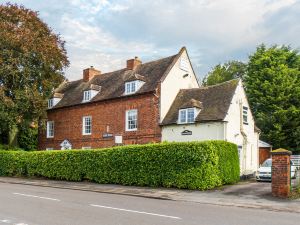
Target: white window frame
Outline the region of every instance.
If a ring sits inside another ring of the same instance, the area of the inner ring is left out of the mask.
[[[82,134],[85,135],[91,135],[92,133],[92,117],[90,116],[84,116],[82,120]],[[89,127],[90,131],[91,132],[87,132],[87,126],[88,126],[86,122],[87,122],[88,118],[90,121],[90,125],[89,123],[90,129]]]
[[[243,106],[242,109],[243,110],[242,113],[243,120],[243,124],[248,125],[248,112],[249,108],[247,106]]]
[[[47,151],[53,150],[53,148],[46,148],[46,152]]]
[[[141,87],[144,83],[144,82],[139,80],[135,80],[135,81],[126,82],[125,85],[125,95],[133,94],[137,92]]]
[[[91,90],[86,90],[88,91],[84,91],[83,94],[83,102],[87,102],[91,100],[92,96],[92,94]]]
[[[54,105],[54,99],[52,98],[48,100],[48,108],[52,108]]]
[[[53,138],[54,136],[54,121],[47,121],[47,128],[46,132],[47,134],[47,138]]]
[[[126,126],[126,131],[136,131],[138,128],[138,111],[137,109],[133,109],[131,110],[127,110],[126,113],[126,119],[125,122],[126,120],[125,128]],[[131,120],[134,121],[135,121],[135,127],[133,128],[129,126],[129,121],[130,123],[129,116],[133,116],[129,114],[133,114],[131,113],[135,113],[135,120]]]
[[[178,115],[178,122],[179,124],[194,123],[195,121],[196,115],[197,117],[197,113],[195,108],[186,108],[184,109],[180,109]],[[195,113],[194,114],[194,118],[191,120],[189,120],[189,116],[187,115],[191,112]],[[184,114],[184,117],[182,121],[182,116],[180,115]]]

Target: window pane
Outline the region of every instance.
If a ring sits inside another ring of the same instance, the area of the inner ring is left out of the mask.
[[[52,121],[48,121],[47,124],[47,137],[54,137],[54,122]]]
[[[194,122],[194,118],[195,114],[194,113],[194,109],[188,109],[187,123],[188,122]]]
[[[131,85],[131,93],[134,93],[136,90],[136,82],[132,82]]]
[[[91,134],[91,117],[84,117],[83,123],[84,122],[83,128],[84,130],[83,134]]]
[[[126,83],[126,91],[124,92],[129,93],[130,93],[130,83]]]
[[[186,110],[181,110],[180,113],[180,123],[185,123],[186,121]]]
[[[137,110],[129,110],[131,111],[127,111],[126,114],[127,118],[126,119],[127,123],[126,124],[126,129],[129,130],[136,130],[137,128]]]
[[[248,107],[243,106],[243,122],[246,123],[248,122]]]

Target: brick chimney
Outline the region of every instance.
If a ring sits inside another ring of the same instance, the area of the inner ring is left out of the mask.
[[[131,59],[127,60],[127,69],[134,70],[138,65],[142,64],[142,62],[137,56],[133,59]]]
[[[101,71],[97,70],[92,66],[91,67],[83,70],[83,81],[86,82],[90,81],[95,75],[100,75],[101,73]]]

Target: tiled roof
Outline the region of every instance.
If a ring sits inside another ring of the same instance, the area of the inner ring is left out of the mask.
[[[101,87],[101,90],[99,92],[90,102],[94,102],[111,99],[123,97],[125,89],[124,83],[135,79],[142,80],[145,82],[143,85],[135,94],[140,94],[155,91],[160,81],[164,76],[166,72],[170,70],[170,68],[174,63],[175,59],[181,54],[182,49],[178,54],[168,57],[157,60],[139,65],[135,70],[130,70],[126,68],[116,71],[103,74],[97,75],[92,79],[88,82],[84,82],[82,79],[77,81],[67,82],[61,85],[54,91],[58,93],[63,94],[62,100],[56,105],[52,109],[82,104],[83,95],[83,91],[88,89],[91,87]]]
[[[184,108],[188,106],[192,107],[196,107],[200,103],[201,110],[195,120],[196,122],[209,121],[223,121],[227,113],[234,94],[239,81],[240,80],[234,79],[217,85],[205,87],[189,89],[181,89],[177,95],[171,107],[163,121],[161,125],[176,124],[178,119],[178,113],[179,109]]]

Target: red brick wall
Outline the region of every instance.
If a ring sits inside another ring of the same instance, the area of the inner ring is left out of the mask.
[[[271,149],[269,148],[264,147],[260,147],[259,150],[259,164],[261,164],[267,159],[271,158],[271,152],[270,154]]]
[[[114,135],[123,135],[123,144],[141,144],[161,141],[161,129],[159,126],[159,107],[158,109],[159,99],[152,93],[137,96],[133,96],[102,102],[83,104],[82,105],[48,111],[48,121],[54,121],[54,138],[46,138],[46,131],[41,129],[40,128],[39,141],[39,149],[53,148],[54,149],[60,149],[60,143],[66,139],[71,143],[73,149],[80,149],[83,147],[99,148],[103,147],[107,147],[115,145]],[[138,127],[137,131],[125,131],[125,115],[126,111],[132,109],[138,109]],[[82,116],[92,116],[92,135],[82,135]],[[107,126],[109,126],[109,133],[113,133],[113,137],[107,138],[103,138],[102,136],[107,130]]]

